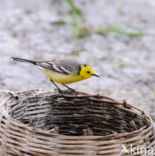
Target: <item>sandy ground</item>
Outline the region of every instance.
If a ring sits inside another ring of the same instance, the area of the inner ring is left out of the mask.
[[[95,77],[83,82],[79,82],[70,86],[80,91],[83,91],[91,93],[98,93],[102,95],[107,95],[118,100],[126,99],[128,103],[136,105],[149,113],[155,119],[155,33],[155,0],[125,0],[127,1],[121,0],[88,0],[90,1],[79,0],[76,4],[82,11],[87,26],[92,33],[84,38],[80,39],[73,37],[73,27],[70,25],[57,25],[53,23],[59,20],[71,20],[68,14],[70,10],[69,6],[61,0],[4,0],[0,0],[0,72],[0,90],[6,90],[21,91],[21,90],[37,88],[45,88],[52,89],[54,87],[42,73],[32,65],[13,62],[9,57],[14,56],[37,60],[68,59],[76,60],[76,61],[92,65],[96,73],[100,75],[100,79],[95,78]],[[130,37],[126,35],[114,34],[109,34],[106,36],[99,35],[93,31],[104,28],[110,25],[114,26],[123,25],[127,25],[135,28],[145,33],[146,35],[142,37]]]

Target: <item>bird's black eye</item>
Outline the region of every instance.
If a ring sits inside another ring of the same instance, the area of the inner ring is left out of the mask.
[[[87,71],[87,73],[90,73],[90,71]]]

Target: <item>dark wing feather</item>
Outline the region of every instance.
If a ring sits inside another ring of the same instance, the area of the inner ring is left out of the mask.
[[[72,72],[78,72],[80,69],[81,65],[78,63],[77,63],[70,61],[60,60],[62,61],[58,61],[52,60],[54,61],[41,61],[36,63],[36,65],[43,67],[43,68],[51,70],[57,72],[61,73],[68,74]]]

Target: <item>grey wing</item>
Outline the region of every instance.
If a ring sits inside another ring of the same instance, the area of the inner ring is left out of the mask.
[[[37,65],[43,67],[43,68],[51,70],[57,72],[61,73],[68,74],[75,71],[76,72],[78,72],[80,69],[81,65],[78,63],[70,61],[63,60],[59,61],[54,60],[52,61],[43,61],[37,62]]]

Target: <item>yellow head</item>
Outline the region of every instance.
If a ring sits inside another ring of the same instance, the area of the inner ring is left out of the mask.
[[[89,65],[83,64],[85,65],[81,65],[81,67],[80,72],[79,72],[82,79],[87,79],[93,76],[99,77],[99,76],[95,74],[91,66]]]

